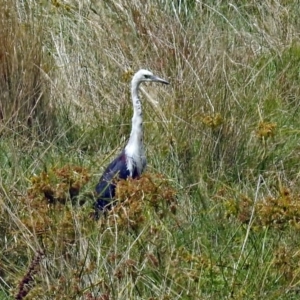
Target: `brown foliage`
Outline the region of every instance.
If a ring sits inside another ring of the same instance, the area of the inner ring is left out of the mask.
[[[241,195],[239,200],[232,199],[224,200],[225,214],[228,217],[234,216],[237,220],[243,224],[248,224],[254,207],[254,214],[253,225],[256,229],[263,228],[266,226],[279,229],[284,229],[290,227],[296,229],[300,229],[300,194],[291,191],[285,187],[279,187],[278,194],[277,196],[268,196],[258,200],[256,203],[250,198],[244,195]]]
[[[66,245],[74,243],[75,237],[74,218],[72,210],[68,208],[65,204],[74,199],[78,195],[80,190],[88,181],[90,176],[85,168],[67,165],[61,168],[53,168],[46,172],[42,172],[39,176],[35,176],[31,179],[32,185],[28,191],[28,196],[21,201],[24,205],[22,217],[21,218],[24,225],[32,232],[43,239],[43,245],[49,249],[56,246],[55,237],[59,239],[62,249]],[[85,219],[84,212],[81,217]]]
[[[149,210],[154,210],[157,215],[160,219],[164,218],[169,212],[175,214],[177,205],[175,196],[176,194],[175,190],[171,187],[167,179],[160,174],[152,174],[148,173],[143,175],[138,179],[134,179],[130,178],[126,180],[122,180],[118,182],[116,190],[116,197],[119,201],[108,214],[108,218],[100,220],[105,227],[107,222],[117,223],[119,225],[119,229],[124,228],[138,229],[144,224],[149,214]]]
[[[55,167],[46,172],[42,172],[39,176],[33,176],[31,180],[32,185],[29,190],[28,193],[30,199],[35,199],[41,197],[45,199],[50,203],[54,203],[58,202],[64,204],[70,199],[74,199],[79,193],[80,189],[89,181],[90,175],[87,170],[83,168],[78,166],[73,166],[67,165],[59,169]]]

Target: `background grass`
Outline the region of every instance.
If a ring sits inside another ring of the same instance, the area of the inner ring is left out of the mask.
[[[300,48],[299,25],[300,10],[298,1],[230,1],[126,1],[0,1],[0,212],[0,299],[298,299],[300,274],[299,235],[300,222],[299,169],[300,102],[299,77]],[[131,75],[140,68],[146,68],[172,83],[167,87],[151,84],[142,87],[148,172],[141,180],[124,182],[118,188],[118,198],[123,201],[108,217],[96,222],[91,218],[94,188],[104,168],[125,144],[130,132],[132,110],[129,91]]]

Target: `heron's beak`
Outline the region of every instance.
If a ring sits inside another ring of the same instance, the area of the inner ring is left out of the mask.
[[[159,82],[163,84],[169,84],[169,82],[163,79],[156,76],[152,76],[152,81],[157,82]]]

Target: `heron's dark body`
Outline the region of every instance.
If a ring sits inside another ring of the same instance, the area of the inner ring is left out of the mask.
[[[120,155],[113,160],[106,169],[100,179],[96,187],[96,191],[97,195],[99,195],[95,205],[96,212],[102,211],[111,208],[110,203],[115,196],[115,191],[116,185],[113,179],[126,179],[130,176],[130,172],[127,167],[127,160],[125,150],[123,150]],[[140,175],[135,167],[132,173],[132,178],[136,178]]]

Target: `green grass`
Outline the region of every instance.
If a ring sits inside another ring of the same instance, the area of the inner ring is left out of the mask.
[[[85,300],[140,299],[298,299],[300,278],[299,233],[300,226],[299,169],[300,106],[299,69],[300,52],[299,25],[300,8],[296,1],[232,1],[228,4],[214,1],[127,1],[10,1],[0,0],[0,246],[0,299],[81,299]],[[129,85],[132,73],[144,67],[171,82],[170,87],[144,83],[141,95],[143,101],[145,140],[148,164],[147,172],[140,180],[123,182],[118,187],[119,202],[111,213],[97,222],[92,219],[95,186],[105,167],[124,146],[130,132],[132,110]],[[158,105],[152,104],[151,99],[158,101]]]

